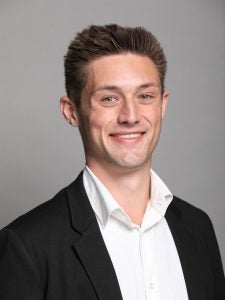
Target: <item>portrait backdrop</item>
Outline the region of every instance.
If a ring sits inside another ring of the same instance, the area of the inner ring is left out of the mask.
[[[161,139],[153,158],[153,166],[174,194],[203,209],[208,213],[214,225],[223,260],[225,264],[225,241],[224,237],[225,217],[225,93],[225,0],[219,0],[139,0],[81,0],[19,0],[0,0],[0,85],[1,96],[0,125],[0,227],[7,225],[10,221],[50,198],[63,187],[73,181],[84,165],[83,150],[78,130],[67,125],[59,111],[59,97],[65,94],[64,83],[63,57],[69,43],[76,33],[91,24],[99,24],[116,23],[129,26],[144,26],[155,34],[164,48],[168,61],[168,70],[166,86],[170,93],[169,105],[163,125]]]

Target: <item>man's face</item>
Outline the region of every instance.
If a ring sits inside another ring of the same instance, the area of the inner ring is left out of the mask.
[[[154,63],[147,57],[133,54],[121,54],[102,57],[90,63],[88,69],[88,79],[86,87],[83,92],[79,111],[75,112],[77,121],[84,145],[87,165],[93,168],[97,166],[104,167],[113,167],[130,169],[145,166],[150,167],[150,162],[152,153],[157,143],[160,133],[162,119],[166,106],[168,96],[166,92],[162,95],[161,93],[159,75]]]

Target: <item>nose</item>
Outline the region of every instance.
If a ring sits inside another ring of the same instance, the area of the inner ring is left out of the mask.
[[[124,101],[120,109],[118,117],[118,122],[121,124],[125,124],[132,125],[140,122],[140,115],[139,111],[138,104],[133,101],[130,99]]]

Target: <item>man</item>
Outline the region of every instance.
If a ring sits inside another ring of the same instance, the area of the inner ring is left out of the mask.
[[[61,110],[66,119],[71,125],[79,128],[84,146],[86,161],[86,167],[74,182],[60,192],[51,200],[43,204],[16,220],[1,231],[0,242],[0,299],[5,300],[40,300],[101,299],[108,300],[123,299],[127,300],[160,299],[194,300],[225,299],[225,283],[221,260],[216,239],[211,222],[205,213],[172,195],[164,183],[151,169],[152,154],[159,138],[162,120],[167,106],[168,94],[164,86],[166,70],[166,58],[160,45],[154,36],[143,28],[126,28],[115,25],[92,26],[78,34],[70,44],[65,60],[65,71],[67,95],[60,99]]]

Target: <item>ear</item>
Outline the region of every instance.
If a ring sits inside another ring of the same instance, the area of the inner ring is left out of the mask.
[[[68,123],[75,127],[79,126],[78,115],[77,110],[75,106],[75,105],[72,100],[71,100],[66,96],[62,96],[60,100],[60,108],[61,112]]]
[[[169,96],[169,92],[168,91],[164,91],[163,95],[162,96],[162,118],[164,118],[165,114],[168,101]]]

